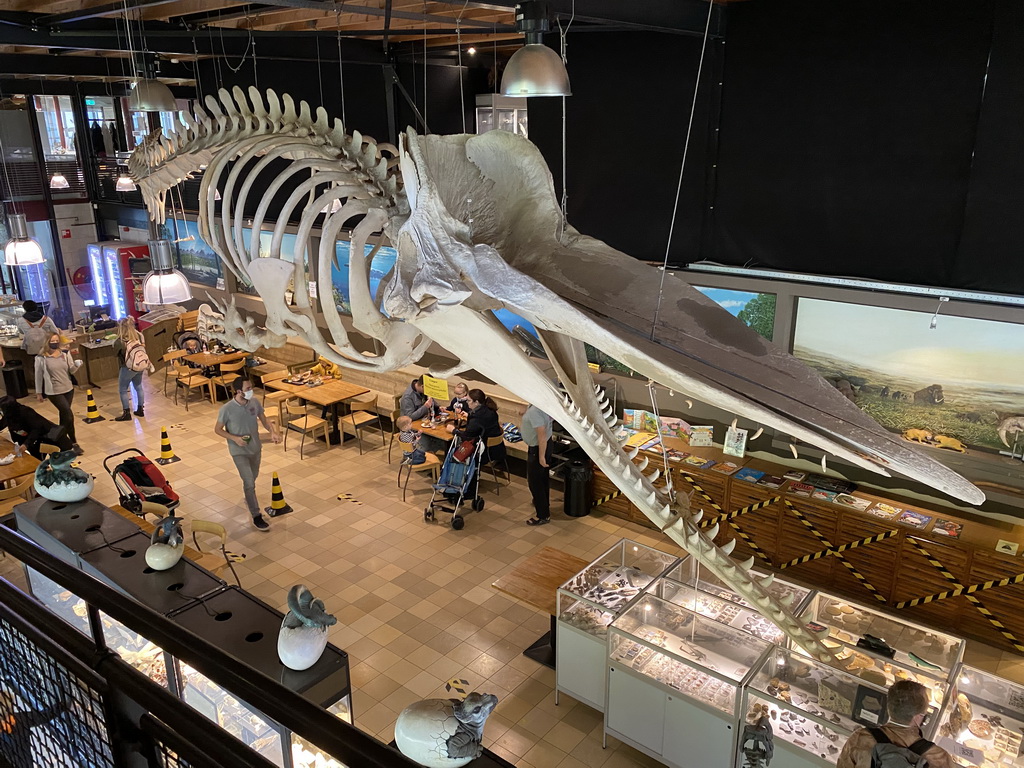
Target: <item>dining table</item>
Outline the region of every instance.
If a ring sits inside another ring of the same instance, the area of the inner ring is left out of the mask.
[[[343,431],[339,429],[339,407],[342,403],[369,393],[371,389],[339,379],[326,379],[320,384],[312,386],[305,384],[288,383],[286,379],[265,382],[266,388],[292,393],[297,397],[320,406],[329,410],[331,426],[332,443],[335,435],[339,443],[345,442]]]
[[[221,364],[233,362],[246,357],[251,354],[245,350],[226,353],[222,353],[200,352],[183,356],[185,360],[203,368],[208,368],[217,366]]]
[[[0,486],[5,486],[9,483],[15,482],[35,473],[40,461],[32,456],[23,448],[22,455],[9,464],[0,465]],[[15,453],[14,444],[9,440],[0,438],[0,459]]]

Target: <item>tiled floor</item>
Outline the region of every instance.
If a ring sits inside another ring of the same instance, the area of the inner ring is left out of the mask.
[[[397,464],[388,465],[379,437],[368,436],[362,457],[353,442],[326,450],[322,443],[309,447],[302,461],[289,438],[289,451],[265,441],[259,489],[262,504],[270,504],[271,473],[277,471],[294,513],[271,520],[270,534],[255,531],[249,524],[239,480],[223,441],[212,433],[217,407],[194,396],[189,413],[161,395],[162,374],[148,381],[147,418],[123,424],[110,420],[121,411],[114,384],[93,391],[105,422],[77,425],[79,442],[86,450],[81,466],[98,477],[94,497],[105,503],[116,503],[117,493],[102,467],[103,456],[134,446],[154,460],[160,453],[160,427],[167,426],[174,451],[182,460],[163,469],[182,498],[181,515],[220,521],[229,529],[229,548],[249,555],[238,568],[245,589],[283,610],[287,591],[295,583],[306,583],[338,618],[330,639],[351,655],[356,725],[384,741],[392,740],[395,718],[406,705],[420,698],[445,695],[443,683],[454,676],[467,679],[475,690],[497,694],[500,701],[485,730],[485,745],[518,766],[541,768],[618,768],[657,765],[656,761],[610,738],[607,750],[601,747],[602,715],[566,696],[553,703],[554,672],[521,655],[521,651],[548,628],[548,617],[497,593],[490,584],[524,557],[548,544],[591,561],[624,535],[673,552],[669,540],[637,526],[595,513],[579,520],[563,517],[559,494],[553,493],[553,524],[535,529],[523,524],[533,509],[522,477],[495,496],[492,483],[483,480],[484,512],[468,515],[463,531],[422,521],[422,511],[429,494],[426,475],[412,475],[408,504],[395,484]],[[971,644],[967,662],[1024,681],[1024,658]],[[25,400],[56,421],[53,407]],[[84,417],[85,395],[76,395],[76,411]],[[336,499],[347,492],[359,503]]]

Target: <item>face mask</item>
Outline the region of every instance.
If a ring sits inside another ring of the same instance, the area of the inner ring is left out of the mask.
[[[56,350],[60,348],[60,343],[49,343],[49,348],[52,350]]]
[[[248,390],[242,392],[244,399],[248,401],[252,399],[254,392],[254,390]]]

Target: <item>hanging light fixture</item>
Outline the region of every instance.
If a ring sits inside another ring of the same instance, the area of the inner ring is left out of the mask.
[[[129,192],[136,191],[137,187],[132,178],[126,173],[122,172],[117,179],[115,186],[115,190],[118,192]]]
[[[502,95],[522,97],[551,96],[571,96],[570,82],[564,62],[559,54],[542,43],[543,35],[550,30],[547,3],[539,0],[529,0],[516,7],[516,30],[525,34],[526,44],[511,57],[506,66],[502,78],[501,89]]]
[[[135,111],[177,111],[178,107],[174,96],[167,86],[154,78],[139,78],[134,84],[128,99],[129,109]]]
[[[63,174],[57,172],[52,175],[49,184],[50,189],[56,190],[67,189],[71,186]]]
[[[186,301],[193,297],[188,281],[184,275],[173,267],[173,260],[170,241],[163,239],[148,241],[152,268],[145,278],[143,285],[143,302],[149,305],[175,304]]]
[[[4,249],[5,255],[5,266],[24,266],[44,263],[45,261],[40,245],[28,235],[26,215],[18,213],[10,215],[9,222],[11,238],[6,244]]]

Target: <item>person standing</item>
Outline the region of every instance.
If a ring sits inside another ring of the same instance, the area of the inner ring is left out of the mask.
[[[929,693],[927,688],[918,682],[903,680],[895,683],[888,691],[887,699],[888,723],[880,728],[861,728],[853,732],[846,742],[838,758],[837,768],[871,768],[876,749],[885,750],[893,748],[907,750],[925,759],[928,768],[954,768],[953,760],[947,751],[923,738],[921,727],[929,710]],[[917,764],[915,760],[907,764]]]
[[[144,407],[145,397],[142,385],[143,372],[150,368],[150,362],[141,336],[136,327],[134,318],[129,316],[118,322],[117,338],[112,345],[119,363],[118,386],[123,412],[114,421],[131,421],[131,399],[129,387],[134,388],[137,406],[134,414],[140,418],[144,417]]]
[[[16,320],[16,324],[23,336],[22,348],[30,355],[37,356],[46,351],[47,341],[52,334],[58,334],[59,330],[53,320],[46,315],[38,303],[33,300],[27,300],[23,303],[24,315]]]
[[[267,420],[261,403],[253,398],[252,384],[247,378],[239,376],[232,384],[233,397],[219,411],[214,432],[226,439],[229,451],[242,481],[245,500],[255,528],[266,533],[271,528],[261,513],[255,486],[260,469],[262,454],[261,442],[258,433],[258,421],[268,430],[274,443],[280,442],[281,438],[276,425]]]
[[[74,414],[71,407],[74,399],[74,382],[72,378],[74,374],[82,364],[82,360],[74,361],[68,349],[62,349],[62,338],[56,333],[49,337],[47,348],[35,358],[35,387],[39,401],[47,399],[55,406],[59,415],[59,424],[64,428],[76,454],[81,456],[84,452],[77,443]]]
[[[549,470],[552,460],[552,418],[535,406],[530,404],[522,418],[521,431],[522,437],[528,448],[527,465],[527,480],[536,514],[525,522],[533,527],[550,523],[550,485]]]

